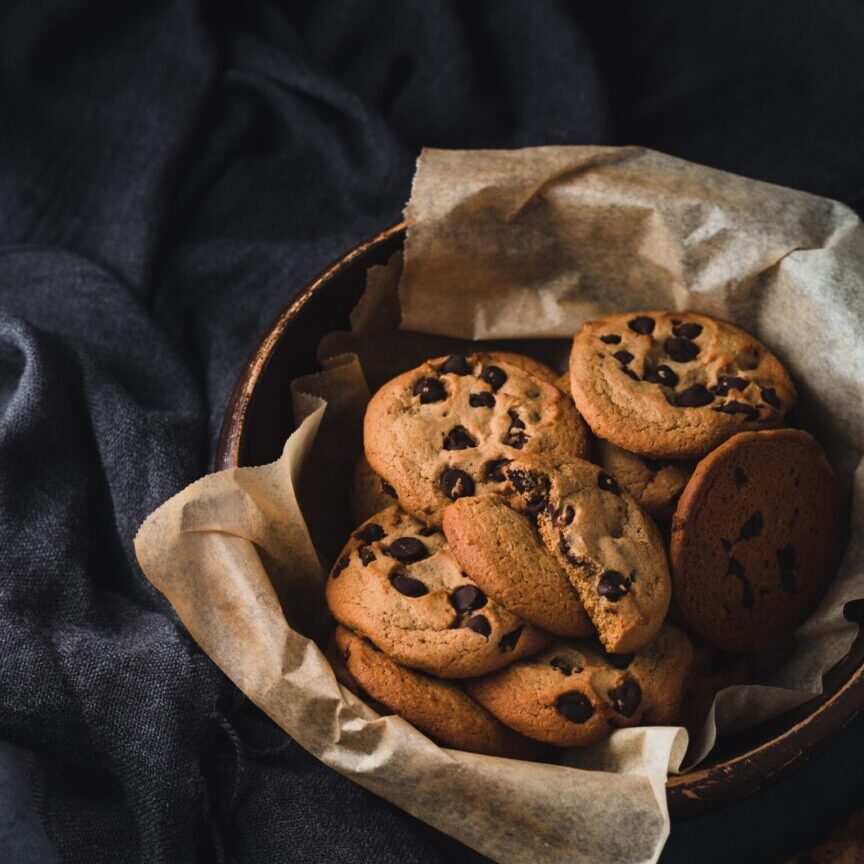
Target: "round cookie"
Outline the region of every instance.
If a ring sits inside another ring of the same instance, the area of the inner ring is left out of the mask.
[[[325,590],[328,606],[336,621],[364,636],[399,663],[446,678],[460,678],[485,674],[538,650],[548,642],[548,636],[491,600],[465,576],[449,549],[441,532],[424,526],[394,505],[363,524],[353,535],[331,571]]]
[[[670,551],[676,604],[687,623],[711,645],[722,650],[737,651],[782,649],[787,646],[794,631],[819,600],[839,560],[841,535],[839,503],[835,476],[818,442],[803,430],[786,429],[738,434],[701,460],[682,494],[673,518]]]
[[[513,510],[500,495],[482,495],[458,500],[444,510],[443,529],[452,553],[468,576],[488,595],[525,620],[557,635],[575,637],[590,637],[595,631],[575,589],[561,566],[543,543],[529,518]]]
[[[734,325],[692,312],[656,312],[613,315],[584,324],[574,337],[570,361],[571,392],[576,405],[595,434],[629,451],[659,458],[679,459],[698,458],[740,431],[777,426],[796,399],[796,391],[784,367],[763,344]]]
[[[595,642],[560,640],[539,654],[491,675],[467,683],[468,692],[502,722],[525,736],[557,746],[586,746],[607,738],[613,728],[647,724],[669,725],[675,723],[681,704],[682,694],[692,661],[692,646],[684,633],[667,624],[651,644],[638,654],[606,654]]]
[[[683,490],[693,470],[693,463],[658,460],[632,453],[602,439],[598,439],[593,450],[594,460],[618,481],[622,488],[632,496],[643,510],[659,522],[668,522],[674,510],[675,503]]]
[[[378,512],[390,506],[395,502],[396,494],[394,490],[374,472],[365,457],[361,455],[356,464],[351,479],[349,494],[349,511],[353,524],[359,524],[365,521]]]
[[[575,587],[604,647],[611,652],[635,652],[653,639],[665,619],[670,604],[671,586],[663,541],[655,524],[609,474],[594,464],[578,458],[554,467],[544,460],[513,460],[503,470],[515,493],[514,505],[535,516],[541,538],[553,553]]]
[[[502,724],[470,696],[456,683],[435,678],[399,665],[363,638],[337,625],[328,654],[340,681],[362,698],[369,699],[375,709],[399,715],[431,738],[446,746],[489,755],[529,758],[539,755],[539,749],[535,743],[524,738]]]
[[[440,525],[444,506],[458,498],[502,489],[504,481],[499,469],[503,461],[524,454],[550,454],[562,459],[587,453],[587,432],[573,404],[557,387],[504,362],[488,363],[484,354],[465,356],[457,355],[435,359],[386,383],[369,402],[364,423],[364,446],[370,466],[396,490],[401,507],[429,524]]]

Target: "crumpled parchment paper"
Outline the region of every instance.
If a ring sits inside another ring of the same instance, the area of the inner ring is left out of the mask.
[[[351,329],[326,335],[318,349],[323,371],[291,383],[298,427],[273,465],[228,470],[201,478],[150,515],[135,540],[144,574],[167,596],[192,636],[247,696],[317,758],[389,801],[499,862],[656,862],[669,831],[664,785],[666,774],[704,759],[718,735],[776,715],[820,692],[822,675],[846,653],[857,631],[841,614],[846,601],[864,596],[864,374],[864,230],[853,213],[837,202],[727,174],[639,148],[553,147],[508,151],[423,151],[406,213],[410,226],[406,255],[370,272],[368,289],[352,315]],[[822,602],[797,633],[797,649],[762,684],[722,690],[688,752],[684,729],[661,727],[619,730],[599,746],[563,753],[561,765],[519,762],[440,748],[397,716],[381,717],[337,683],[320,649],[329,626],[322,595],[326,569],[347,534],[345,498],[350,470],[360,450],[359,428],[370,389],[427,357],[458,350],[473,338],[529,353],[564,369],[569,338],[583,321],[607,312],[653,308],[692,309],[732,320],[766,342],[787,364],[801,391],[800,416],[823,443],[851,502],[851,538],[837,576]]]

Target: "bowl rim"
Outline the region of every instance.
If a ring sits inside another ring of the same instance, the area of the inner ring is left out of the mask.
[[[855,718],[864,704],[864,660],[852,672],[847,680],[827,697],[817,696],[800,706],[799,711],[812,704],[813,708],[784,731],[764,742],[706,767],[668,776],[666,783],[667,795],[671,815],[676,818],[686,818],[718,808],[750,796],[803,764],[828,744],[831,737]],[[286,307],[254,349],[243,369],[229,398],[217,446],[214,470],[239,467],[247,411],[257,383],[269,363],[276,346],[286,329],[313,297],[323,290],[346,268],[372,250],[400,235],[405,236],[406,222],[400,221],[362,242],[338,258],[322,272],[303,287]]]

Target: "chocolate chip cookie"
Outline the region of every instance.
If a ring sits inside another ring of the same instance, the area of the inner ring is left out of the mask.
[[[440,525],[444,506],[459,498],[501,489],[504,482],[500,467],[519,455],[548,453],[562,459],[587,453],[587,432],[572,402],[557,387],[503,361],[492,363],[485,354],[436,358],[390,381],[375,394],[367,409],[364,426],[364,446],[370,466],[396,490],[401,507],[428,524]]]
[[[669,725],[675,723],[680,709],[682,694],[692,661],[692,647],[686,635],[670,625],[665,625],[656,639],[637,654],[607,654],[595,642],[560,640],[539,654],[491,675],[467,683],[468,692],[502,722],[525,736],[557,746],[584,746],[606,739],[612,729],[646,723]]]
[[[374,472],[365,457],[361,455],[356,464],[352,475],[349,493],[349,511],[353,524],[359,524],[365,521],[378,512],[392,505],[396,500],[396,492]]]
[[[784,429],[737,434],[699,462],[681,497],[672,521],[671,560],[676,604],[689,625],[713,646],[726,651],[766,650],[787,647],[795,627],[802,622],[821,596],[838,563],[841,539],[841,518],[835,476],[820,446],[810,434],[800,430]]]
[[[733,325],[699,314],[687,312],[648,312],[613,315],[584,324],[575,336],[570,361],[571,392],[576,405],[595,434],[629,451],[652,457],[676,459],[699,458],[739,431],[778,426],[796,399],[795,388],[781,363],[762,343]]]
[[[466,693],[457,683],[434,678],[399,665],[363,638],[338,625],[335,631],[328,655],[339,680],[381,713],[396,713],[431,738],[446,746],[489,755],[525,758],[532,758],[540,754],[537,745],[506,727]]]
[[[484,592],[463,573],[440,531],[427,527],[394,505],[376,515],[355,531],[332,569],[326,587],[326,599],[332,615],[341,624],[361,634],[402,665],[420,669],[445,678],[459,678],[485,674],[544,647],[549,637],[486,596]]]
[[[693,471],[693,462],[662,460],[642,456],[625,450],[608,441],[598,438],[593,450],[594,460],[616,479],[622,488],[632,496],[643,510],[660,523],[667,523],[671,518],[676,502]]]
[[[452,553],[468,576],[488,595],[522,618],[552,633],[563,636],[587,637],[593,635],[594,629],[576,590],[561,566],[540,539],[535,526],[528,517],[515,511],[499,495],[481,495],[456,501],[444,510],[443,529]]]
[[[662,539],[654,523],[610,474],[594,464],[576,458],[555,467],[542,459],[512,461],[503,471],[514,492],[514,505],[535,518],[544,543],[553,553],[575,587],[604,647],[611,652],[628,652],[638,650],[654,638],[664,621],[670,602],[670,577]]]

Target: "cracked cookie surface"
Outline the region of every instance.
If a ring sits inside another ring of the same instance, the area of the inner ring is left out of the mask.
[[[670,625],[665,625],[656,638],[640,652],[633,654],[608,654],[594,641],[558,640],[542,652],[492,675],[467,683],[469,693],[505,724],[528,737],[558,746],[584,746],[603,740],[613,729],[647,723],[658,725],[674,724],[679,714],[684,687],[692,664],[693,650],[687,635]]]
[[[402,508],[429,524],[440,525],[444,506],[459,498],[502,489],[504,484],[501,468],[508,460],[527,454],[554,454],[556,458],[579,457],[587,454],[588,433],[571,400],[558,387],[504,361],[491,362],[491,355],[477,354],[436,358],[388,382],[371,398],[364,421],[364,448],[371,468],[394,488]]]
[[[329,611],[338,622],[370,639],[375,645],[398,662],[445,678],[460,678],[485,674],[542,648],[549,637],[486,596],[461,570],[439,529],[428,528],[395,505],[377,514],[355,531],[332,568],[325,590]]]
[[[681,497],[673,518],[670,551],[676,604],[689,625],[714,647],[729,651],[781,649],[788,646],[794,629],[816,605],[836,567],[841,549],[841,518],[835,476],[819,444],[807,431],[784,429],[737,434],[699,462]]]
[[[731,324],[696,313],[659,311],[613,315],[584,324],[574,337],[570,361],[571,392],[576,405],[595,434],[626,450],[648,456],[675,459],[698,458],[737,432],[777,426],[796,399],[795,388],[780,361],[758,340]]]

